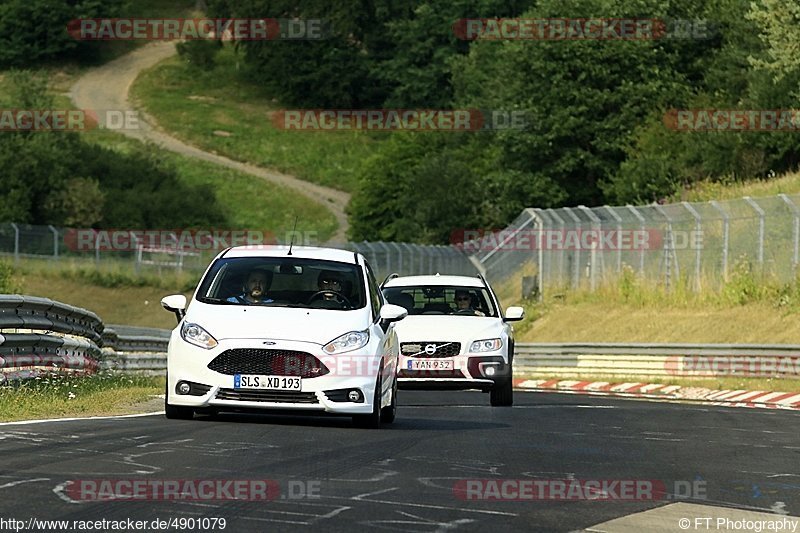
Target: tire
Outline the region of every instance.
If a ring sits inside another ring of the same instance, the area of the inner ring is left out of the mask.
[[[167,419],[192,420],[194,415],[194,411],[192,408],[180,406],[174,406],[168,403],[169,393],[169,383],[168,378],[165,387],[165,415]]]
[[[496,382],[490,393],[490,405],[496,407],[505,407],[513,405],[513,386],[512,379],[509,377]]]
[[[393,423],[396,417],[397,403],[397,391],[398,389],[397,378],[395,377],[392,389],[392,397],[391,404],[386,407],[381,409],[380,415],[380,419],[382,423],[390,424]]]
[[[381,369],[378,376],[373,401],[373,409],[371,414],[363,414],[353,415],[353,425],[356,427],[366,429],[379,429],[381,421],[381,409],[380,405],[382,381],[381,380],[382,369]]]

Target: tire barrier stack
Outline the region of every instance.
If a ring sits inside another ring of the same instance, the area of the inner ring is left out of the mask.
[[[166,330],[120,326],[106,327],[98,316],[91,311],[45,298],[19,295],[0,295],[0,384],[32,378],[51,372],[68,372],[93,373],[103,369],[116,369],[126,371],[143,371],[163,373],[166,366],[166,352],[170,332]]]

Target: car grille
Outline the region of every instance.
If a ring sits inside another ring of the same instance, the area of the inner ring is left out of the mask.
[[[289,376],[307,378],[319,377],[329,373],[329,369],[318,359],[314,356],[305,352],[285,350],[255,349],[230,349],[221,353],[208,364],[208,369],[227,375],[244,374],[282,376]]]
[[[401,351],[402,355],[424,358],[440,358],[457,356],[460,352],[461,348],[461,343],[456,342],[438,341],[423,341],[421,342],[409,342],[401,343]],[[428,354],[424,349],[429,345],[435,345],[436,349],[432,354]]]
[[[311,392],[282,391],[266,390],[250,390],[240,389],[220,388],[216,395],[216,399],[221,400],[260,402],[319,404],[319,402],[315,393]]]

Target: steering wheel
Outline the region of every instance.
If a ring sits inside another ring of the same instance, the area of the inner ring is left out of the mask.
[[[336,301],[345,305],[348,307],[352,307],[351,302],[342,294],[336,291],[326,290],[324,291],[319,291],[313,294],[308,300],[307,304],[311,305],[310,304],[315,301],[326,295],[332,295],[335,297]]]
[[[460,315],[465,315],[476,316],[476,313],[474,309],[468,308],[470,309],[459,309],[453,312],[453,314]]]

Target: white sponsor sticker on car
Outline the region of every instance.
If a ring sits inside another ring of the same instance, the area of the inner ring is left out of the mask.
[[[234,377],[234,389],[256,389],[279,390],[302,391],[302,379],[297,377],[259,375],[248,375],[236,374]]]

